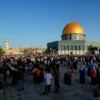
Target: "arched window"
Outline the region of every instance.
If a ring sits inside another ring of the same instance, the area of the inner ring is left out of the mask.
[[[69,45],[67,45],[66,48],[66,50],[69,50]]]
[[[83,45],[80,45],[80,50],[83,50]]]
[[[79,44],[78,49],[79,50],[81,50],[81,46]]]
[[[71,45],[71,50],[73,50],[73,45]]]
[[[88,50],[88,44],[86,47],[86,50]]]
[[[83,44],[83,50],[85,50],[85,46]]]
[[[64,50],[66,50],[66,46],[63,46]]]
[[[69,44],[67,47],[67,50],[69,50]]]
[[[77,46],[75,44],[75,50],[77,50]]]
[[[60,50],[62,50],[62,46],[60,46]]]

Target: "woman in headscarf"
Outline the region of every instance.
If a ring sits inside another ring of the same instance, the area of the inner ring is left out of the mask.
[[[84,84],[86,82],[85,71],[84,65],[82,65],[82,67],[80,69],[80,84]]]
[[[37,68],[34,68],[32,72],[33,76],[33,83],[36,83],[36,72]]]
[[[40,82],[43,82],[44,80],[44,71],[42,63],[41,65],[40,63],[39,67],[41,71],[40,80]]]
[[[57,69],[56,67],[54,70],[54,83],[55,89],[55,93],[58,92],[59,92],[60,84],[59,82],[60,78],[60,73]]]
[[[77,69],[77,59],[75,59],[73,63],[73,67],[76,71]]]
[[[71,85],[71,82],[72,70],[70,66],[68,66],[67,77],[67,85]]]
[[[91,70],[91,85],[96,85],[97,83],[97,72],[94,66]]]
[[[87,65],[88,67],[88,72],[87,70],[88,76],[90,76],[91,70],[91,65],[89,61]]]

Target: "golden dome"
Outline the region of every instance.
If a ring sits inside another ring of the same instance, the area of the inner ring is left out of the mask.
[[[71,22],[69,23],[65,26],[63,30],[62,35],[71,34],[84,34],[84,29],[83,28],[79,23],[75,22]]]

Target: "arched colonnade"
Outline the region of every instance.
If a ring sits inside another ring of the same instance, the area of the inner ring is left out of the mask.
[[[84,54],[85,46],[83,45],[61,45],[60,48],[61,54],[66,54],[71,55],[72,54],[76,55],[80,55]]]

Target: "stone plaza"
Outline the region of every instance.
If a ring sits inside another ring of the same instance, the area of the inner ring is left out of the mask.
[[[90,85],[90,79],[88,76],[86,79],[86,84],[79,84],[79,70],[74,70],[73,74],[72,75],[72,84],[73,85],[69,86],[65,84],[64,83],[64,78],[63,80],[64,74],[65,72],[66,74],[66,69],[68,68],[64,67],[62,66],[64,65],[60,65],[60,92],[56,93],[54,93],[54,83],[52,79],[52,84],[51,91],[49,95],[45,95],[43,94],[44,90],[44,83],[38,84],[33,84],[32,81],[33,77],[31,76],[29,76],[25,77],[24,87],[25,87],[23,91],[18,92],[17,89],[17,87],[5,88],[4,91],[5,89],[4,93],[0,93],[0,100],[95,100],[97,99],[93,99],[93,90],[94,87]],[[91,97],[92,99],[90,99]]]

